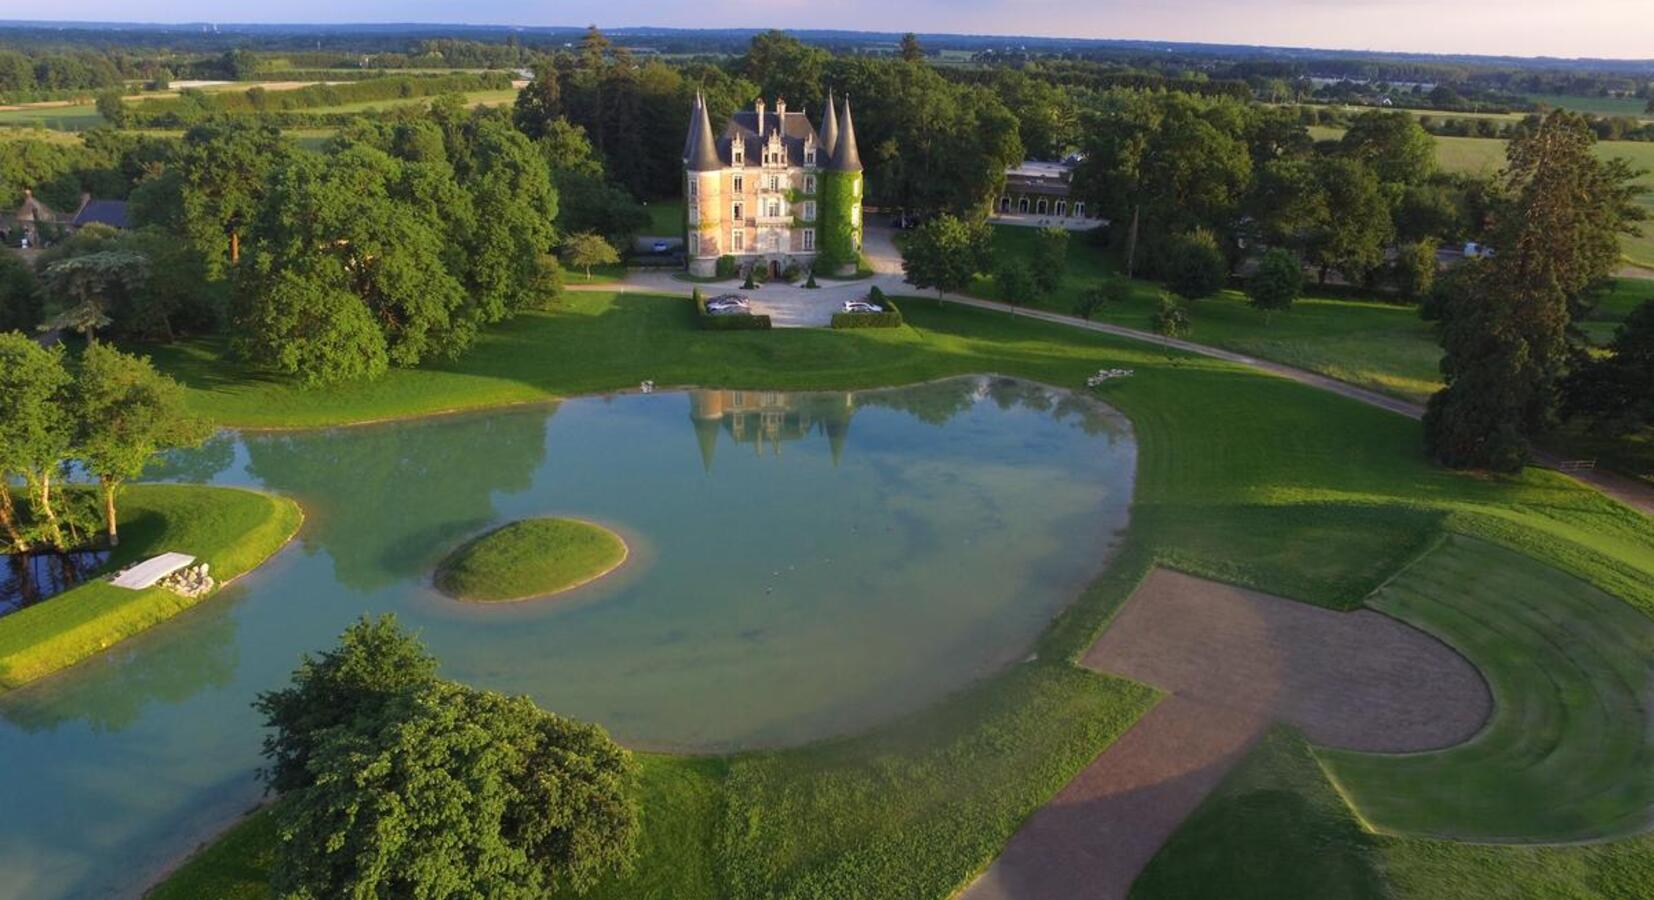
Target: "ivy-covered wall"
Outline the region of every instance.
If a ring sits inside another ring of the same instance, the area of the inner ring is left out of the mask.
[[[829,270],[856,265],[859,259],[856,230],[851,211],[857,202],[862,173],[828,171],[821,174],[819,186],[817,249],[817,269]]]

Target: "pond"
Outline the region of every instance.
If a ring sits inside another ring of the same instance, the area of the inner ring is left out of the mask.
[[[631,747],[703,751],[789,745],[863,729],[927,705],[961,686],[1025,659],[1042,628],[1098,573],[1127,521],[1136,452],[1126,420],[1094,402],[1022,382],[982,377],[855,394],[698,391],[586,398],[545,406],[339,430],[221,435],[199,450],[173,456],[152,475],[169,480],[255,486],[297,497],[308,516],[297,542],[203,605],[63,675],[0,697],[0,898],[135,894],[153,873],[258,801],[259,720],[248,705],[257,692],[282,685],[304,651],[325,648],[358,615],[391,611],[423,637],[452,679],[532,697],[549,710],[601,723]],[[431,588],[430,570],[455,544],[505,521],[546,514],[583,517],[615,529],[631,544],[632,558],[612,576],[553,599],[501,605],[461,604]]]

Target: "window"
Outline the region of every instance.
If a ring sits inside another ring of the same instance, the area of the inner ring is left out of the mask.
[[[859,227],[861,224],[861,209],[859,205],[852,207],[852,223],[854,227]]]
[[[1022,214],[1028,213],[1029,209],[1029,199],[1025,196],[1019,199],[1018,204],[1018,212]]]
[[[740,229],[734,229],[731,234],[731,244],[733,252],[741,252],[745,251],[744,231]]]
[[[688,208],[688,222],[691,224],[697,224],[699,221],[699,209],[697,205],[690,205]]]
[[[813,175],[806,175],[804,181],[804,193],[809,194],[815,194],[817,190],[816,183],[816,177]]]
[[[779,218],[781,215],[781,207],[779,201],[775,200],[769,200],[767,206],[766,215],[771,218]]]
[[[816,149],[812,146],[805,149],[805,165],[815,165],[816,161]]]
[[[694,201],[697,197],[698,180],[692,175],[687,184],[687,198]]]
[[[813,201],[805,201],[803,205],[804,207],[803,217],[805,221],[814,221],[816,217],[816,203]]]
[[[802,247],[804,251],[813,251],[815,248],[815,233],[814,229],[804,229],[802,236]]]
[[[1059,217],[1066,217],[1068,204],[1066,200],[1058,200],[1055,205],[1055,215]]]
[[[1085,218],[1085,205],[1083,201],[1079,201],[1074,204],[1073,211],[1073,216],[1080,218]]]
[[[699,235],[695,233],[688,234],[687,242],[688,252],[691,256],[699,255]]]
[[[732,181],[732,186],[733,192],[738,194],[744,192],[744,176],[740,174],[734,174]]]
[[[1001,213],[1008,213],[1010,210],[1010,199],[1007,197],[1000,198],[999,208]]]
[[[731,142],[732,159],[733,165],[744,165],[744,140],[737,138]]]
[[[732,211],[731,215],[733,219],[738,221],[744,218],[744,202],[737,201],[732,204]]]
[[[1047,200],[1044,198],[1040,198],[1036,204],[1036,214],[1044,216],[1047,211]]]
[[[768,190],[773,191],[778,191],[780,188],[779,177],[775,175],[770,175],[768,182]]]

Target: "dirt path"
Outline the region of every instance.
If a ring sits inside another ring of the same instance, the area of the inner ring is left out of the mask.
[[[1382,752],[1424,750],[1457,744],[1476,734],[1492,710],[1490,690],[1471,664],[1436,639],[1375,611],[1335,612],[1161,569],[1151,574],[1081,661],[1084,666],[1148,683],[1169,695],[1026,822],[986,873],[960,895],[965,900],[1104,900],[1127,897],[1132,881],[1168,838],[1275,720],[1294,725],[1316,744]]]

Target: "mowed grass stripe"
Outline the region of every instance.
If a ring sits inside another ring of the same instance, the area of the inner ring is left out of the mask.
[[[1654,684],[1654,621],[1618,600],[1562,572],[1482,541],[1455,536],[1381,590],[1370,605],[1443,638],[1479,666],[1493,689],[1496,710],[1487,728],[1470,743],[1441,751],[1398,756],[1322,751],[1329,768],[1368,823],[1385,831],[1420,833],[1483,841],[1577,841],[1624,835],[1645,829],[1654,810],[1654,742],[1650,728],[1650,686]]]

